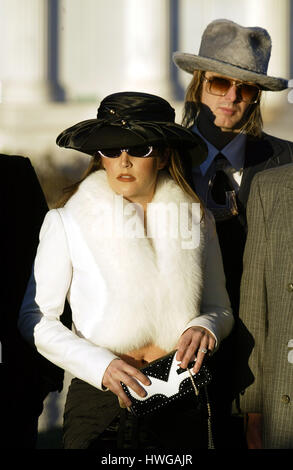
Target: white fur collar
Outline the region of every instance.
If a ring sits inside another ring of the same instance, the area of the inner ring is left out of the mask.
[[[203,243],[191,249],[184,249],[185,237],[178,229],[178,237],[172,238],[167,227],[167,236],[161,238],[156,232],[152,213],[148,209],[148,223],[154,238],[144,236],[142,221],[129,209],[133,208],[128,202],[114,194],[107,182],[107,178],[104,169],[92,174],[83,181],[78,190],[67,203],[65,208],[79,226],[84,240],[93,256],[106,285],[107,297],[104,301],[103,313],[96,339],[97,343],[118,353],[126,352],[153,343],[165,350],[172,350],[176,345],[180,335],[189,321],[199,315],[202,286],[202,269]],[[175,183],[167,174],[163,173],[158,181],[153,203],[163,203],[178,206],[189,203],[189,215],[191,215],[191,200]],[[127,236],[121,234],[121,226],[112,223],[109,214],[116,214],[118,198],[123,206],[123,226],[128,228]],[[129,234],[134,226],[138,227],[140,235],[130,238]],[[195,231],[199,230],[198,219],[193,221]],[[173,221],[170,228],[175,230],[177,224]],[[106,232],[110,225],[113,231]]]

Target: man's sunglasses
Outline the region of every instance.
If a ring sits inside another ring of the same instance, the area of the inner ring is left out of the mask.
[[[122,153],[123,152],[127,152],[129,156],[144,158],[151,156],[151,155],[153,151],[153,146],[136,146],[134,147],[127,148],[121,149],[117,148],[107,149],[98,150],[98,152],[102,157],[111,158],[119,158]]]
[[[208,93],[218,96],[225,96],[234,84],[237,88],[239,98],[244,102],[251,104],[257,103],[260,93],[260,89],[257,85],[247,84],[247,83],[230,79],[216,76],[210,78],[202,77],[207,83],[207,89]]]

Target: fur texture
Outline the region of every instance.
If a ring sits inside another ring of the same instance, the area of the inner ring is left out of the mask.
[[[200,223],[198,217],[193,217],[193,227],[201,233],[201,243],[191,249],[184,249],[181,243],[186,241],[178,230],[180,236],[173,238],[167,229],[167,236],[160,238],[154,229],[154,220],[148,210],[148,223],[153,233],[153,238],[146,237],[142,222],[138,216],[134,217],[128,202],[121,198],[123,206],[123,226],[135,222],[139,229],[139,236],[130,237],[121,234],[119,227],[114,223],[108,233],[105,229],[111,225],[110,213],[114,214],[117,209],[117,197],[109,187],[105,171],[101,170],[90,175],[80,186],[78,191],[59,212],[65,211],[75,223],[68,230],[72,230],[74,225],[80,229],[80,247],[75,261],[73,255],[73,265],[80,263],[85,248],[91,255],[100,280],[96,287],[96,312],[89,312],[89,321],[91,321],[91,334],[79,330],[79,335],[91,340],[95,343],[117,353],[123,353],[153,343],[168,351],[174,348],[187,323],[200,314],[202,283],[202,268],[204,248],[204,222]],[[156,203],[175,204],[179,210],[181,203],[189,203],[189,214],[191,218],[191,200],[174,182],[169,176],[163,173],[159,178],[152,205]],[[78,323],[78,318],[74,317],[74,302],[72,302],[74,323]],[[68,237],[68,244],[72,243],[73,237]],[[174,219],[171,228],[176,229]],[[70,251],[74,253],[73,246]]]

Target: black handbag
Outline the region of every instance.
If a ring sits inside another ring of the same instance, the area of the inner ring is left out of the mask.
[[[194,393],[197,398],[198,394],[203,387],[206,397],[208,416],[208,448],[214,448],[211,426],[211,410],[207,390],[207,385],[211,382],[212,378],[211,374],[205,362],[196,374],[192,371],[195,361],[190,362],[187,368],[183,369],[179,366],[175,356],[178,351],[174,351],[150,363],[147,366],[140,369],[151,381],[151,385],[147,386],[141,385],[147,393],[146,397],[141,397],[121,382],[121,384],[125,392],[133,404],[128,409],[133,415],[140,417],[156,411],[175,401],[183,398],[190,394]]]
[[[194,365],[194,361],[190,363],[186,369],[182,369],[178,364],[175,357],[177,350],[148,364],[146,367],[139,369],[151,380],[151,385],[144,387],[147,393],[147,397],[141,397],[123,383],[122,384],[123,389],[130,399],[132,403],[130,409],[131,413],[137,416],[143,416],[159,409],[179,399],[183,398],[192,392],[198,395],[200,389],[210,383],[212,377],[206,364],[203,364],[197,375],[191,370]]]

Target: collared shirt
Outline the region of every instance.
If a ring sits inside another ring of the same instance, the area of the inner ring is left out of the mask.
[[[240,133],[220,151],[206,139],[199,131],[196,125],[193,125],[192,131],[199,135],[206,143],[208,147],[208,158],[198,167],[193,168],[193,179],[197,193],[200,197],[205,193],[208,182],[213,172],[213,163],[216,156],[219,152],[226,157],[231,166],[227,167],[226,171],[231,177],[235,191],[238,192],[240,186],[243,170],[245,155],[246,138],[247,138],[246,134]]]

